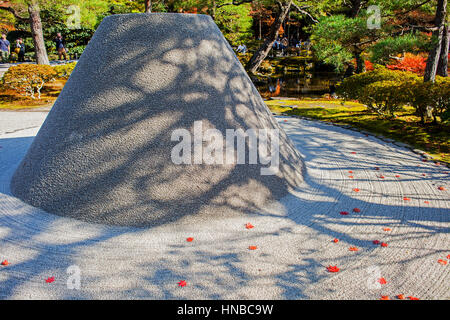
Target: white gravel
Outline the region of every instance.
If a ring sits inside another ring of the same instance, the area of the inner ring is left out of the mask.
[[[12,113],[2,112],[0,118],[9,119],[8,130],[0,129],[0,260],[8,259],[10,266],[0,266],[0,297],[4,299],[91,299],[139,299],[379,299],[383,294],[393,298],[398,294],[426,299],[450,299],[450,262],[443,266],[437,261],[450,255],[449,169],[432,163],[423,163],[418,155],[396,146],[356,132],[316,122],[278,117],[280,123],[304,158],[306,166],[305,182],[299,190],[257,215],[246,217],[198,221],[194,224],[168,224],[147,229],[102,226],[53,215],[32,207],[11,195],[9,185],[14,170],[25,154],[43,119],[40,113]],[[69,279],[65,269],[76,264],[81,270],[81,290],[69,290],[66,284]],[[338,265],[340,272],[331,274],[325,268],[330,265]],[[388,248],[372,244],[373,239],[387,242]],[[378,286],[376,280],[383,276],[388,283]],[[255,227],[248,231],[243,225],[250,221]],[[188,286],[178,287],[179,280],[186,280]],[[358,246],[359,252],[348,251],[350,246]],[[54,276],[56,281],[47,284],[45,279]],[[250,245],[258,245],[258,250],[247,250]],[[351,212],[354,207],[361,208],[360,214]],[[350,212],[348,216],[340,215],[340,210]],[[186,237],[194,237],[194,242],[187,242]],[[438,190],[439,185],[445,187],[447,191]],[[334,237],[341,241],[333,244]]]

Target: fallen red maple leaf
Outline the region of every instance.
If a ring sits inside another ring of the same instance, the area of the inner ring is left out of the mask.
[[[382,285],[387,283],[386,279],[382,277],[383,278],[378,279],[378,281],[381,285],[382,283]]]
[[[439,190],[443,191],[447,190],[443,187],[442,186],[438,187]]]
[[[381,245],[382,247],[386,247],[389,245],[386,243],[382,242]]]
[[[50,277],[45,280],[47,284],[48,283],[51,283],[55,281],[55,279],[52,275],[52,277]]]
[[[355,177],[353,176],[349,176],[350,179],[353,179]]]
[[[334,239],[333,240],[334,243],[338,243],[339,241],[340,240],[336,238]]]
[[[354,188],[353,190],[354,192],[358,192],[361,191],[357,188]]]
[[[399,294],[398,296],[397,294],[397,298],[401,300],[405,300],[403,299],[405,298],[403,294]]]
[[[259,247],[256,246],[249,246],[249,250],[255,250]]]
[[[411,296],[406,297],[410,300],[421,300],[419,298],[412,296]]]
[[[248,223],[244,226],[248,229],[251,229],[255,227],[250,223]]]
[[[390,296],[381,296],[381,299],[379,300],[390,300],[389,297]]]
[[[343,215],[347,215],[350,213],[346,211],[341,211],[340,214]]]
[[[407,197],[404,197],[403,200],[406,201],[410,201],[411,199]]]
[[[179,286],[183,287],[187,285],[186,281],[184,280],[182,280],[178,282],[178,286]]]
[[[353,212],[358,213],[362,212],[361,211],[359,208],[355,208],[354,207]]]
[[[194,239],[195,238],[189,237],[185,240],[188,242],[192,242]]]
[[[391,231],[391,228],[383,228],[383,231],[387,231],[385,232]]]
[[[359,249],[358,248],[353,246],[354,247],[349,247],[349,251],[358,251]]]
[[[340,269],[336,266],[331,266],[331,265],[327,267],[327,270],[330,272],[334,272],[332,273],[339,272]]]
[[[446,265],[447,263],[447,261],[442,259],[440,259],[439,258],[438,263],[442,265]]]
[[[450,253],[447,257],[447,259],[450,259]]]
[[[1,265],[4,266],[8,266],[9,264],[10,263],[6,260],[5,260],[1,262]]]
[[[350,170],[349,172],[348,170],[348,173],[352,173],[354,172]]]
[[[424,201],[425,204],[429,204],[431,202],[427,201]]]
[[[356,152],[351,152],[352,154],[356,154]]]
[[[399,175],[395,175],[395,177],[399,178],[401,176]]]
[[[375,240],[374,239],[373,244],[377,245],[381,243],[380,242],[379,240]]]
[[[380,176],[379,178],[384,179],[385,177],[384,176]]]

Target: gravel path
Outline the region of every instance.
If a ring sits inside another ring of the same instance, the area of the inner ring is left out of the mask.
[[[25,153],[44,118],[42,113],[3,113],[1,119],[9,119],[7,128],[0,121],[0,260],[9,260],[9,266],[0,266],[0,299],[84,298],[221,299],[379,299],[383,295],[392,298],[399,294],[425,299],[450,299],[450,233],[449,168],[422,161],[420,157],[412,152],[363,134],[317,122],[281,117],[277,118],[305,159],[306,167],[305,183],[296,193],[288,196],[259,214],[245,218],[221,219],[193,224],[188,219],[181,223],[145,229],[101,226],[52,215],[27,205],[10,194],[9,183],[15,168]],[[75,264],[81,272],[81,290],[69,290],[66,283],[70,280],[67,268]],[[336,273],[328,272],[326,267],[335,265],[341,270]],[[387,247],[373,244],[374,239],[386,243]],[[177,285],[180,279],[188,282],[184,288]],[[253,225],[252,229],[244,228],[248,221]],[[386,284],[379,284],[379,278],[385,278]],[[48,277],[54,277],[54,282],[46,283]],[[189,237],[195,238],[191,243],[185,240]],[[249,250],[249,246],[257,246],[257,250]],[[359,251],[349,251],[353,245]],[[345,210],[349,215],[340,215]]]

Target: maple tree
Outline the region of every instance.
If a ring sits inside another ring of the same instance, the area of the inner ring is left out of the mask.
[[[387,65],[386,67],[391,70],[398,70],[412,72],[420,75],[424,75],[426,67],[426,63],[427,59],[424,57],[419,55],[415,55],[410,53],[406,53],[404,57],[402,59],[397,61],[396,63]]]

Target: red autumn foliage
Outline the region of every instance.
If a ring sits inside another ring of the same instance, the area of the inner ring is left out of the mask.
[[[373,65],[370,61],[366,60],[365,63],[366,72],[367,71],[372,71],[374,70],[374,66]]]
[[[385,278],[381,278],[377,280],[379,281],[378,282],[381,284],[386,284],[387,282]]]
[[[195,239],[191,237],[190,237],[186,239],[187,242],[191,242]]]
[[[359,208],[355,208],[354,207],[353,212],[358,213],[362,212],[361,211]]]
[[[391,70],[396,70],[412,72],[417,74],[422,75],[425,73],[426,63],[427,59],[426,58],[419,55],[415,55],[410,53],[406,53],[403,59],[399,61],[396,63],[389,65],[387,65],[387,68]]]
[[[336,266],[331,266],[331,265],[327,267],[327,269],[329,272],[333,272],[334,273],[339,272],[340,269]]]
[[[249,250],[255,250],[259,247],[256,246],[249,246]]]
[[[178,286],[179,286],[183,287],[187,285],[186,281],[184,280],[182,280],[178,282]]]
[[[10,263],[6,260],[5,260],[1,262],[1,265],[4,266],[8,266],[9,264]]]
[[[52,277],[50,277],[45,280],[47,284],[48,283],[51,283],[55,281],[55,279],[52,275]]]
[[[248,229],[251,229],[255,227],[250,223],[248,223],[244,226]]]

